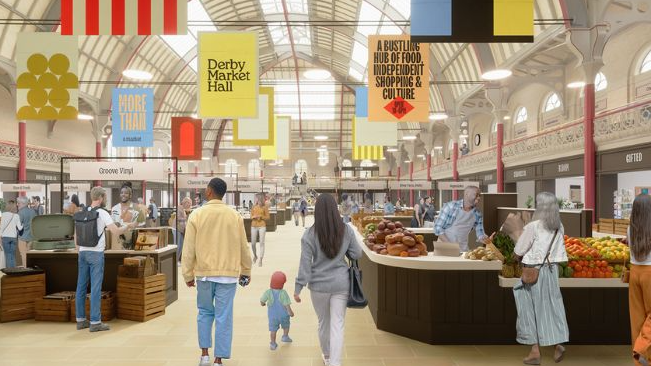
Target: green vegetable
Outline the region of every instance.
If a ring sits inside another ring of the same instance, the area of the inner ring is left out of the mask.
[[[565,267],[563,271],[563,277],[568,278],[572,278],[574,270],[570,267]]]
[[[514,250],[515,246],[515,242],[511,238],[510,236],[502,232],[497,232],[493,238],[493,243],[502,254],[505,258],[506,265],[514,262],[515,258]]]

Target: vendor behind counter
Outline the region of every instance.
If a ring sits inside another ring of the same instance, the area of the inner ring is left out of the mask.
[[[488,239],[485,233],[483,225],[483,215],[477,208],[481,200],[481,192],[478,187],[470,186],[465,189],[463,199],[446,203],[443,207],[439,216],[434,225],[434,232],[438,237],[438,241],[459,243],[461,252],[469,251],[468,238],[470,231],[474,228],[477,236],[477,240],[483,242]]]

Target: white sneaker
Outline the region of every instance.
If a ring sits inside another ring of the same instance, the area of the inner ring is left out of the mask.
[[[322,359],[325,366],[329,366],[329,357],[326,356],[322,354]]]
[[[210,357],[211,356],[201,356],[201,357],[200,361],[199,366],[211,366],[212,364]]]

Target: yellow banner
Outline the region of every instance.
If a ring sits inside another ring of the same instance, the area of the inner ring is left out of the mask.
[[[363,146],[357,145],[356,130],[356,119],[357,118],[353,117],[352,139],[353,155],[353,160],[380,160],[383,156],[383,146],[378,145],[370,146]]]
[[[494,5],[494,35],[499,36],[534,36],[534,0],[495,0]]]
[[[290,153],[290,129],[291,117],[287,116],[275,116],[274,129],[274,144],[270,146],[261,146],[261,159],[266,160],[288,160]]]
[[[270,87],[259,87],[257,118],[242,118],[233,120],[233,145],[238,146],[270,146],[274,145],[274,89]]]
[[[428,122],[429,112],[429,43],[413,43],[408,35],[370,35],[368,39],[369,58],[368,63],[369,67],[368,106],[368,122]]]
[[[198,115],[203,118],[253,118],[257,117],[259,65],[258,56],[258,39],[257,32],[229,32],[207,33],[200,32],[198,43]]]
[[[20,120],[78,120],[78,43],[76,37],[65,37],[55,33],[40,33],[19,33],[16,46],[17,99],[16,118]]]

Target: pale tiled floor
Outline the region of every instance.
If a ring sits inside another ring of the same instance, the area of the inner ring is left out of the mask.
[[[111,321],[112,331],[92,334],[86,331],[76,331],[73,324],[66,324],[29,321],[0,324],[0,366],[114,366],[196,366],[199,352],[196,339],[196,322],[195,291],[181,284],[179,300],[167,308],[165,316],[143,323],[118,320]],[[292,319],[291,335],[294,340],[293,344],[283,344],[275,351],[268,350],[266,308],[260,307],[258,299],[269,283],[270,274],[276,270],[283,270],[290,278],[286,287],[291,296],[294,277],[297,272],[302,230],[289,223],[279,227],[277,232],[267,234],[267,250],[264,266],[254,268],[252,285],[245,289],[239,288],[236,296],[233,359],[224,362],[227,366],[321,366],[320,352],[316,335],[316,318],[309,300],[309,291],[304,291],[303,304],[292,304],[297,317]],[[522,365],[521,360],[529,349],[521,346],[431,346],[377,330],[367,310],[352,310],[347,313],[344,364],[348,366],[413,366]],[[564,366],[607,366],[630,365],[627,346],[569,346]],[[548,350],[542,364],[554,364]]]

